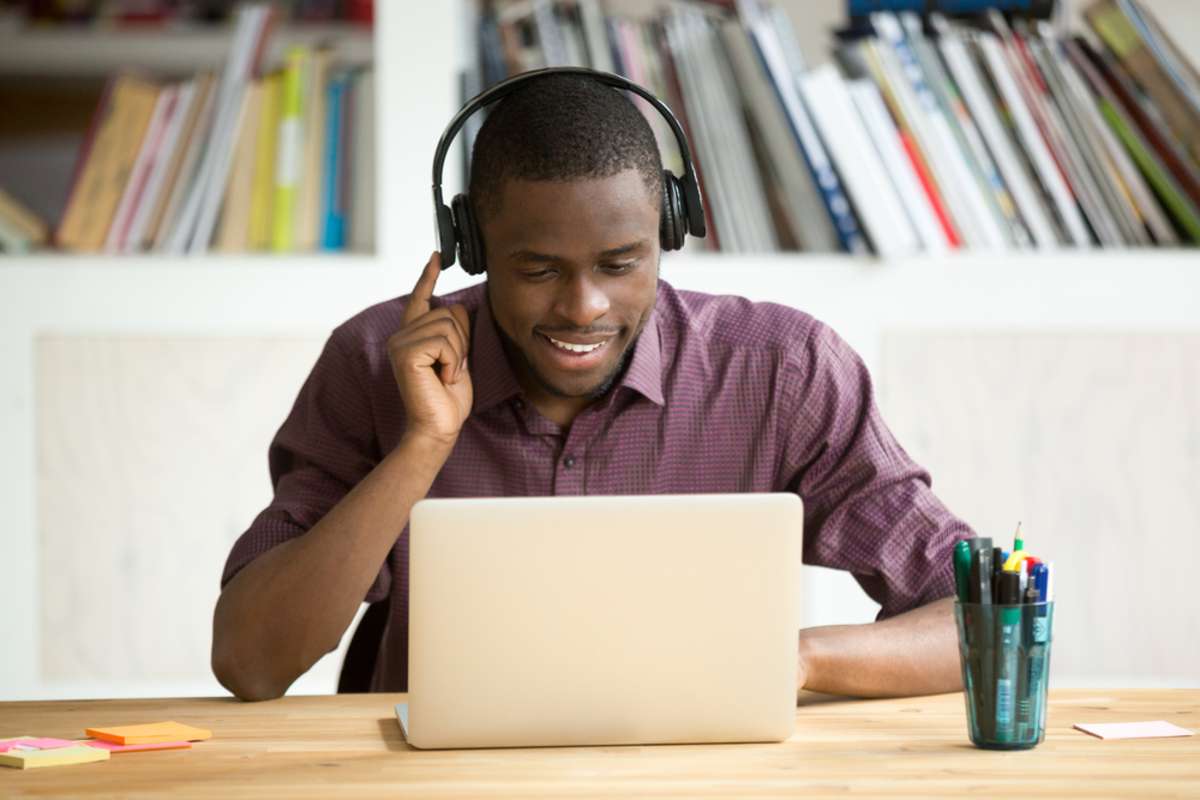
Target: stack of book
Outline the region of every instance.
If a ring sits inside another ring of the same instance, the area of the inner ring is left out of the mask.
[[[464,77],[464,94],[472,93],[512,74],[545,66],[578,65],[614,71],[653,90],[676,112],[689,135],[713,234],[703,245],[725,251],[838,250],[896,255],[971,249],[1008,250],[1200,244],[1200,77],[1154,19],[1133,0],[1092,0],[1085,10],[1086,29],[1067,33],[1033,18],[1002,15],[993,8],[968,17],[872,12],[839,38],[833,63],[810,68],[785,13],[764,0],[670,5],[647,19],[608,14],[601,0],[492,0],[473,10],[478,50]],[[680,162],[664,123],[647,113],[663,149],[665,166],[677,170]],[[469,149],[477,122],[464,139]]]
[[[238,11],[229,58],[220,77],[206,72],[179,83],[162,83],[134,74],[117,75],[109,82],[81,149],[67,204],[55,234],[57,246],[71,251],[121,254],[142,252],[183,253],[372,249],[374,234],[374,82],[372,69],[337,67],[328,48],[291,48],[281,69],[264,71],[262,60],[274,16],[267,5],[246,5]]]

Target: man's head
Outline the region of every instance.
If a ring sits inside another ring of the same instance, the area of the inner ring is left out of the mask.
[[[604,393],[620,372],[655,304],[657,284],[662,169],[655,138],[644,117],[623,94],[586,77],[551,76],[531,81],[495,106],[475,139],[468,195],[480,230],[487,267],[489,303],[524,388],[558,399],[588,400]]]

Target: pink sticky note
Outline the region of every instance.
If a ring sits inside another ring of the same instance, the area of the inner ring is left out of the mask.
[[[5,752],[16,749],[25,750],[31,749],[36,750],[43,750],[71,746],[76,743],[68,740],[49,738],[19,737],[21,738],[0,741],[0,752]]]
[[[191,743],[185,741],[135,744],[123,745],[102,740],[89,739],[81,740],[78,744],[104,749],[114,753],[176,749],[186,749],[191,747]]]
[[[1148,721],[1144,722],[1118,723],[1075,724],[1074,728],[1102,739],[1158,738],[1191,736],[1194,732],[1165,721]]]

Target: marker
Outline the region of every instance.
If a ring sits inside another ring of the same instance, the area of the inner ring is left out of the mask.
[[[1016,686],[1018,679],[1020,626],[1022,615],[1019,590],[1020,576],[1014,572],[1002,572],[999,599],[1002,606],[1000,610],[1000,629],[996,684],[995,739],[1000,742],[1012,742],[1014,737]]]
[[[999,596],[1000,576],[1003,571],[1003,566],[1007,559],[1008,553],[998,546],[993,549],[992,562],[993,572],[991,581],[992,595],[992,602],[999,603]]]
[[[1024,743],[1028,741],[1031,735],[1037,735],[1031,729],[1037,717],[1035,704],[1037,687],[1032,658],[1033,633],[1035,613],[1034,607],[1038,600],[1038,593],[1033,581],[1029,580],[1021,596],[1023,605],[1020,631],[1020,645],[1025,657],[1024,661],[1018,663],[1018,683],[1016,691],[1016,741]],[[1023,577],[1027,561],[1022,562]]]
[[[956,543],[953,553],[953,562],[955,577],[957,599],[962,603],[969,603],[969,581],[971,561],[971,544],[966,540],[961,540]]]

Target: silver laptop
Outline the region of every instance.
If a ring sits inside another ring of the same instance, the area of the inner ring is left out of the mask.
[[[795,715],[801,567],[802,505],[792,494],[730,494],[435,500],[417,502],[411,513],[409,702],[395,708],[408,743],[419,748],[443,748],[779,741],[792,735]]]

